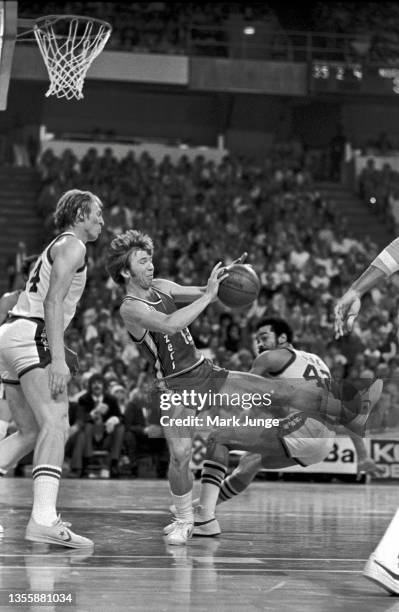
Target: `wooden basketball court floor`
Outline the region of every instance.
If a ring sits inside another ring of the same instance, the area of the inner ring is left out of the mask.
[[[167,547],[162,537],[162,528],[170,519],[168,486],[165,480],[123,480],[119,481],[63,480],[58,505],[64,519],[72,522],[72,528],[94,540],[96,545],[93,554],[26,542],[23,537],[31,506],[31,479],[4,478],[1,482],[0,520],[6,531],[0,543],[0,610],[77,610],[81,611],[130,610],[148,612],[173,611],[199,611],[358,612],[399,611],[399,600],[363,578],[361,572],[367,557],[378,541],[399,504],[399,488],[394,485],[316,484],[291,482],[257,481],[243,495],[219,506],[218,513],[223,532],[217,539],[193,538],[186,547]],[[8,592],[43,592],[73,592],[76,602],[65,607],[54,604],[24,606],[8,603]]]

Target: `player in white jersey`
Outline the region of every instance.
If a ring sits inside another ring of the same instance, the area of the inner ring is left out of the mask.
[[[102,205],[99,199],[90,192],[73,189],[67,192],[58,201],[54,215],[55,224],[60,233],[40,255],[17,302],[0,328],[0,372],[13,418],[17,425],[18,431],[0,442],[0,468],[6,470],[34,448],[33,469],[33,503],[32,514],[26,530],[25,538],[34,541],[60,544],[68,547],[79,548],[93,545],[91,540],[73,533],[57,514],[56,504],[66,441],[68,433],[68,400],[66,391],[70,373],[64,346],[64,332],[74,315],[76,307],[84,289],[86,280],[86,243],[97,239],[103,226]]]
[[[329,385],[331,381],[331,373],[326,363],[316,354],[295,349],[292,344],[293,332],[287,321],[276,318],[266,318],[257,325],[256,337],[258,356],[254,361],[251,372],[266,378],[285,378],[295,385],[301,386],[304,380],[311,384],[322,385]],[[317,439],[317,431],[320,426],[319,422],[308,418],[303,424],[293,431],[282,436],[281,441],[290,456],[295,458],[300,465],[310,465],[323,460],[332,449],[334,438],[323,437]],[[261,469],[270,466],[268,458],[259,453],[247,452],[240,457],[238,466],[221,484],[217,504],[221,503],[232,498],[246,489]],[[333,431],[348,435],[352,440],[358,456],[358,473],[365,472],[375,475],[380,474],[381,470],[376,465],[368,456],[363,438],[335,425]],[[202,528],[196,527],[193,535],[217,535],[216,523],[209,523]],[[203,478],[207,479],[207,472],[204,468]],[[198,505],[200,500],[195,500],[194,504]]]
[[[262,468],[283,468],[296,463],[305,467],[323,461],[333,448],[336,433],[351,437],[359,457],[360,468],[374,474],[379,473],[377,466],[368,458],[366,449],[361,437],[346,429],[342,424],[342,415],[325,414],[312,410],[307,412],[292,409],[290,417],[280,420],[277,433],[278,442],[277,446],[270,445],[260,427],[242,428],[231,434],[231,442],[228,438],[229,434],[219,434],[219,440],[224,439],[225,446],[234,450],[246,450],[234,472],[220,483],[217,483],[217,468],[212,460],[205,460],[201,478],[202,490],[205,486],[205,495],[201,495],[196,511],[195,524],[193,535],[214,536],[220,534],[220,528],[206,494],[206,487],[221,486],[216,504],[224,501],[243,491]],[[274,318],[266,318],[257,325],[256,339],[259,353],[253,362],[251,373],[267,378],[284,379],[295,388],[301,389],[305,383],[330,390],[332,381],[330,371],[326,363],[316,354],[295,349],[292,344],[293,331],[285,320]],[[379,396],[381,388],[378,383],[376,395],[373,399],[374,403]],[[286,458],[281,456],[281,447],[285,450]],[[370,387],[367,391],[367,400],[370,396]]]
[[[0,440],[6,436],[9,423],[12,418],[5,396],[5,387],[0,379]],[[0,299],[0,325],[6,320],[8,313],[15,305],[23,288],[3,294]],[[29,274],[31,265],[37,258],[37,254],[24,258],[22,265],[21,272],[25,283]],[[0,476],[3,474],[0,468]]]
[[[337,302],[335,306],[335,335],[337,339],[347,333],[351,332],[360,310],[362,297],[381,281],[386,279],[399,270],[399,238],[397,238],[381,251],[368,267]],[[398,509],[374,552],[370,555],[364,570],[365,577],[375,582],[392,594],[399,595],[399,509]]]

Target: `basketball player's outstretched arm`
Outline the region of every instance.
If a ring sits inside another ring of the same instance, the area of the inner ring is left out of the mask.
[[[361,299],[363,295],[377,284],[381,280],[388,277],[399,270],[399,238],[396,238],[379,254],[371,264],[363,273],[351,286],[348,290],[337,302],[334,309],[334,328],[335,338],[337,339],[346,333],[352,331],[354,323],[359,313],[361,305]]]
[[[65,361],[64,338],[64,315],[63,304],[71,285],[75,273],[84,264],[85,246],[73,236],[64,236],[52,249],[53,264],[52,264],[49,287],[44,303],[45,326],[52,360],[49,369],[49,385],[51,393],[54,398],[65,390],[70,374],[69,369]]]
[[[207,286],[186,286],[164,279],[154,279],[153,286],[170,295],[176,303],[191,303],[198,299],[205,294]]]
[[[271,378],[283,369],[290,360],[292,355],[285,349],[274,349],[262,353],[256,357],[252,365],[250,372],[262,377]]]
[[[186,327],[196,319],[209,304],[217,298],[218,289],[220,284],[228,275],[219,262],[213,269],[208,280],[207,286],[203,294],[190,304],[170,314],[166,314],[152,309],[144,302],[134,301],[125,301],[122,305],[120,311],[122,317],[129,331],[134,334],[134,329],[138,327],[152,331],[170,334],[177,333]]]
[[[169,294],[174,299],[176,303],[190,303],[201,297],[206,292],[207,286],[185,286],[169,280],[163,279],[154,279],[153,283],[154,287]],[[235,260],[225,269],[228,270],[232,265],[243,262],[248,255],[245,251],[240,257]]]

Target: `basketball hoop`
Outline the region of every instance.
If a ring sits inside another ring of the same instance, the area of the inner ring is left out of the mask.
[[[90,17],[71,15],[50,15],[36,19],[33,31],[48,72],[50,80],[50,86],[45,96],[54,95],[58,98],[64,98],[68,100],[75,98],[79,100],[83,98],[82,90],[87,72],[93,61],[102,51],[110,36],[112,29],[111,25],[104,21]]]

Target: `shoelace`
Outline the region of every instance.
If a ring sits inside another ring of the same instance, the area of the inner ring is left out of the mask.
[[[185,519],[180,519],[176,518],[173,522],[172,520],[172,524],[177,527],[177,526],[182,525],[190,525],[194,524],[190,521],[184,520]]]
[[[71,523],[63,521],[61,518],[60,514],[58,517],[58,523],[57,521],[56,525],[62,527],[69,528],[71,527]]]

